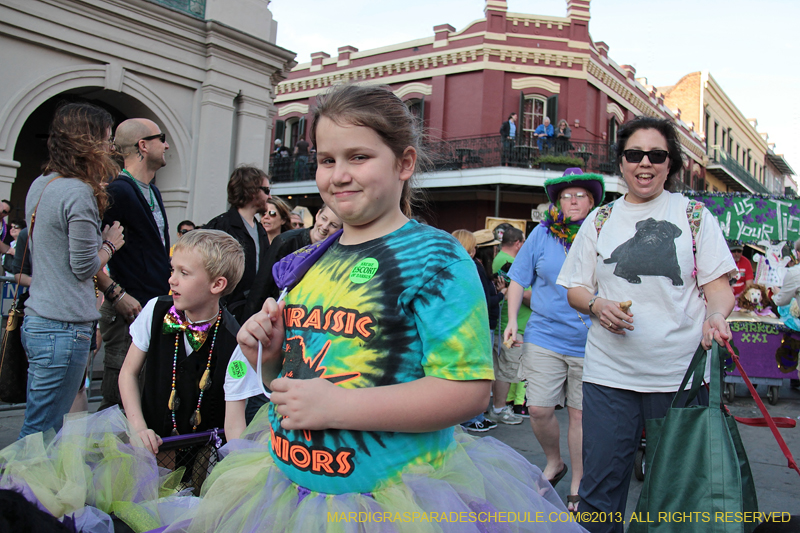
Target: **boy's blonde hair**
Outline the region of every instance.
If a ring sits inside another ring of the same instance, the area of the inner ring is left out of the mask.
[[[475,253],[477,245],[477,241],[474,235],[471,231],[464,229],[459,229],[454,231],[451,235],[456,238],[459,242],[466,250],[471,256]]]
[[[180,237],[174,247],[173,253],[182,250],[195,250],[202,259],[204,268],[211,279],[222,277],[226,278],[228,285],[220,296],[224,296],[231,293],[241,279],[245,268],[245,260],[243,248],[239,242],[227,233],[217,230],[197,229],[187,233]]]

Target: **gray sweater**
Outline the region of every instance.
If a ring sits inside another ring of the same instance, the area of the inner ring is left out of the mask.
[[[98,207],[91,187],[78,179],[70,178],[60,178],[47,185],[56,174],[39,176],[31,185],[26,200],[26,213],[29,228],[33,227],[32,237],[29,241],[29,251],[32,261],[32,282],[25,312],[29,315],[71,323],[96,321],[100,316],[96,308],[93,276],[98,272],[101,263],[98,252],[102,242]],[[35,225],[31,224],[30,218],[39,202]]]

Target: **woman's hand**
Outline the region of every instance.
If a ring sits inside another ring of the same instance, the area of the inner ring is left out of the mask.
[[[704,349],[710,349],[712,346],[712,341],[716,340],[718,344],[722,345],[724,340],[730,340],[732,336],[726,317],[721,312],[715,312],[707,317],[703,324],[703,335],[701,343]]]
[[[158,453],[159,446],[163,444],[162,440],[152,429],[145,428],[137,432],[139,436],[142,440],[146,448],[154,455]]]
[[[243,353],[253,367],[257,367],[258,349],[258,343],[263,344],[262,359],[262,364],[279,360],[284,336],[283,311],[285,307],[285,302],[278,303],[272,298],[268,298],[260,311],[247,320],[240,329],[237,337],[237,341]]]
[[[599,297],[594,300],[591,310],[593,315],[595,315],[596,319],[603,328],[612,333],[625,336],[625,330],[633,330],[633,313],[626,313],[621,310],[618,302]]]
[[[126,293],[113,304],[113,308],[130,324],[138,317],[142,310],[141,304],[133,297]]]
[[[335,405],[340,394],[347,391],[322,378],[306,379],[295,379],[283,377],[270,382],[270,388],[273,392],[269,400],[275,405],[276,412],[282,416],[281,425],[285,430],[323,430],[331,427],[330,415],[337,412]]]
[[[106,225],[102,232],[102,240],[111,242],[118,251],[124,244],[123,228],[118,221],[114,221],[113,225],[110,226]]]

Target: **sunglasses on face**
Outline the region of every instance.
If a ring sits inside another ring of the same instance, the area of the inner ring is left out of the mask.
[[[655,150],[647,151],[632,149],[630,150],[624,150],[623,154],[628,162],[633,163],[640,163],[646,154],[651,164],[657,164],[664,163],[669,156],[669,152],[665,150]]]
[[[9,214],[10,211],[8,210],[2,209],[4,210],[0,211],[0,215],[4,216]]]
[[[183,228],[185,229],[182,229],[178,230],[178,234],[180,235],[184,235],[189,232],[193,230],[189,229]]]
[[[580,200],[588,197],[588,194],[583,192],[579,192],[577,193],[565,193],[561,195],[560,199],[563,200],[567,200],[567,201],[573,198],[573,197]]]
[[[262,186],[258,188],[267,195],[270,195],[270,187],[264,187]]]
[[[266,213],[271,217],[275,217],[279,214],[277,212],[273,210],[270,210]]]
[[[166,134],[164,133],[160,133],[141,138],[140,140],[149,141],[147,140],[159,139],[161,143],[165,143],[166,138]]]

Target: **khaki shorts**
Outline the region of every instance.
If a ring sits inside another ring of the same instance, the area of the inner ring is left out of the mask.
[[[527,382],[526,395],[526,402],[527,406],[550,407],[563,404],[566,398],[566,406],[582,410],[582,378],[584,358],[563,355],[531,343],[524,343],[522,349],[522,357],[519,368],[519,377]]]
[[[502,339],[494,344],[493,349],[493,365],[496,380],[509,383],[516,383],[520,382],[519,373],[520,362],[522,355],[522,346],[507,348],[503,345]]]

